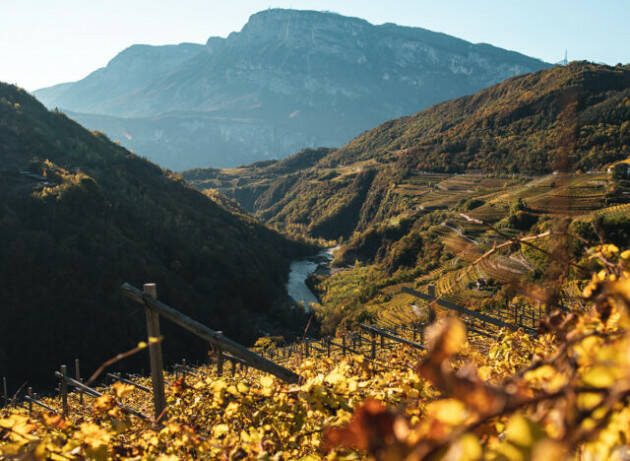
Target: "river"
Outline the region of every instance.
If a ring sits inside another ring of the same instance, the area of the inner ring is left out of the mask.
[[[319,269],[326,269],[332,260],[334,252],[338,247],[334,247],[322,251],[316,255],[303,260],[298,260],[291,263],[289,277],[287,284],[287,290],[290,297],[298,303],[303,303],[310,310],[309,306],[313,303],[319,303],[319,301],[309,288],[306,283],[308,277]]]

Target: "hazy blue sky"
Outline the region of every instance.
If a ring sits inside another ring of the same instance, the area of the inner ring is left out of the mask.
[[[570,60],[585,59],[612,64],[630,62],[630,0],[297,0],[288,1],[266,0],[0,0],[0,80],[16,84],[31,90],[61,82],[77,80],[105,64],[121,50],[134,43],[157,44],[188,42],[204,43],[210,35],[226,36],[232,31],[240,30],[252,13],[271,7],[326,10],[364,18],[375,24],[387,22],[421,27],[450,34],[474,42],[485,42],[553,62],[559,61],[567,47]]]

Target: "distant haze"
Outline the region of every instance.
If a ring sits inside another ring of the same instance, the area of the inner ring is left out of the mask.
[[[1,0],[0,8],[0,79],[32,90],[57,83],[79,80],[95,69],[103,66],[121,50],[134,43],[161,44],[186,42],[205,43],[209,36],[225,36],[232,31],[240,30],[252,13],[271,7],[323,10],[331,10],[345,15],[361,17],[375,24],[390,22],[443,32],[475,43],[484,42],[552,62],[560,61],[566,47],[570,60],[589,60],[611,64],[630,62],[630,36],[628,2],[624,0],[607,0],[603,3],[584,0],[540,0],[500,2],[493,0],[454,0],[439,2],[432,0],[391,0],[383,3],[370,0],[300,0],[280,1],[242,0],[227,2],[212,0],[189,0],[182,2],[167,0],[90,0]]]
[[[364,20],[330,13],[304,10],[266,9],[252,16],[240,32],[231,33],[227,38],[211,37],[206,45],[186,44],[163,46],[134,45],[122,51],[107,66],[76,83],[66,83],[35,91],[35,96],[49,108],[59,108],[87,128],[104,131],[110,138],[168,168],[179,170],[197,167],[232,167],[264,159],[283,157],[306,147],[342,146],[360,133],[389,119],[416,112],[438,102],[475,92],[509,77],[550,67],[546,62],[488,45],[476,45],[441,33],[389,24],[375,26]]]

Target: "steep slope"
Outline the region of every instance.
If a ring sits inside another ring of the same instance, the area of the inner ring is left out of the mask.
[[[201,166],[234,166],[255,160],[286,155],[303,147],[325,145],[341,146],[361,132],[390,118],[409,114],[435,103],[474,92],[512,76],[549,67],[541,61],[484,44],[476,44],[419,28],[402,27],[391,24],[376,26],[360,19],[320,12],[271,9],[253,15],[241,31],[226,38],[211,37],[201,51],[195,54],[195,48],[186,48],[193,56],[183,60],[184,52],[176,47],[177,58],[167,61],[161,57],[165,51],[145,49],[125,51],[105,68],[76,83],[57,90],[40,90],[35,93],[46,105],[74,112],[72,117],[91,128],[102,129],[115,139],[170,168],[179,169]],[[154,56],[172,66],[150,74],[145,71]],[[128,77],[133,84],[120,84],[121,75]],[[88,95],[84,93],[95,87],[99,89]]]
[[[249,217],[233,214],[190,187],[178,177],[121,148],[97,132],[89,132],[60,113],[50,111],[21,89],[0,83],[0,256],[0,290],[3,294],[0,328],[0,370],[13,381],[51,382],[53,368],[79,355],[87,372],[115,354],[129,348],[145,337],[143,313],[122,301],[118,288],[124,280],[139,286],[146,281],[157,281],[160,298],[205,323],[240,341],[250,341],[265,332],[287,333],[301,317],[290,308],[285,287],[290,259],[313,250],[273,232]],[[204,358],[208,347],[166,323],[164,351],[170,361],[185,354]],[[146,365],[143,357],[131,364],[136,370]]]
[[[274,225],[327,238],[348,237],[354,230],[365,230],[370,225],[391,217],[397,211],[396,192],[401,184],[423,172],[458,173],[472,170],[495,174],[523,173],[537,175],[548,173],[556,169],[591,170],[630,156],[630,66],[611,67],[586,63],[573,63],[565,67],[558,67],[511,79],[475,94],[437,105],[415,115],[390,121],[361,135],[344,147],[328,154],[313,166],[291,174],[268,179],[256,192],[262,197],[269,197],[268,191],[274,190],[273,200],[244,201],[243,206]],[[249,167],[236,172],[236,189],[226,182],[205,185],[203,171],[183,175],[199,187],[215,187],[238,200],[249,190],[254,176]],[[205,176],[217,176],[209,172]]]
[[[110,114],[115,114],[116,106],[125,100],[128,95],[144,89],[148,82],[165,77],[176,68],[203,50],[203,45],[187,43],[176,45],[153,46],[147,45],[134,45],[121,52],[108,63],[106,67],[96,70],[80,81],[68,83],[64,83],[36,91],[35,95],[50,108],[61,107],[80,112]]]

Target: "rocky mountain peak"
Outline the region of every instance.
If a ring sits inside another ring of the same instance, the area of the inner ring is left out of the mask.
[[[131,48],[122,53],[103,72],[97,71],[82,81],[35,93],[49,106],[74,111],[77,118],[91,128],[103,130],[129,147],[173,169],[201,166],[232,166],[271,157],[282,157],[306,147],[341,145],[366,130],[388,119],[412,113],[444,100],[472,93],[510,77],[548,67],[545,62],[510,51],[470,42],[417,27],[402,27],[391,24],[373,25],[364,20],[328,12],[270,9],[252,15],[242,29],[225,38],[211,37],[204,46]]]

